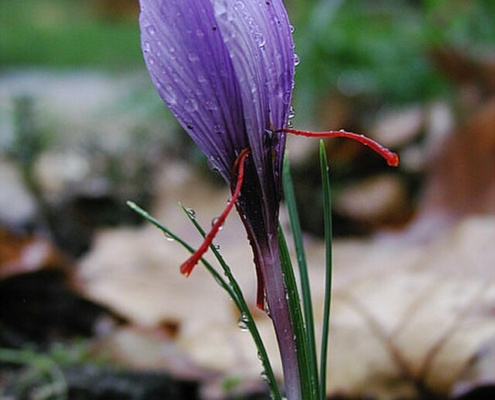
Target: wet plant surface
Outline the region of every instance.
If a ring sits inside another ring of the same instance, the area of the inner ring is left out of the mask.
[[[82,2],[20,0],[0,3],[0,399],[268,399],[259,363],[248,336],[238,328],[239,314],[200,268],[186,281],[177,270],[188,254],[146,224],[125,205],[129,199],[144,207],[195,244],[201,241],[177,206],[178,201],[194,209],[198,221],[206,228],[223,207],[229,194],[184,133],[164,111],[147,78],[141,58],[135,1]],[[390,171],[378,157],[347,141],[325,142],[331,166],[336,268],[330,342],[328,396],[337,399],[456,399],[475,400],[493,398],[495,378],[494,275],[495,201],[494,148],[495,107],[493,9],[491,2],[386,2],[373,8],[361,1],[345,1],[331,7],[321,2],[287,1],[295,31],[296,49],[302,61],[297,71],[294,124],[362,131],[401,153],[400,170]],[[316,144],[292,138],[288,145],[299,210],[308,247],[311,283],[318,288],[322,278],[322,208]],[[231,216],[218,236],[218,244],[244,285],[254,311],[256,286],[250,253],[240,222]],[[271,352],[275,354],[270,326],[263,313],[254,313]],[[322,294],[315,288],[315,316],[322,315]]]

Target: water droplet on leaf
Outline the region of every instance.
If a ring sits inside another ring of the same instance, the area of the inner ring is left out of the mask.
[[[171,237],[169,233],[165,232],[164,231],[164,235],[166,239],[166,240],[172,242],[176,240],[172,237],[172,235]]]
[[[189,215],[190,217],[194,218],[196,217],[196,213],[194,209],[192,208],[186,207],[185,210]]]
[[[238,320],[238,326],[240,330],[244,332],[247,331],[248,331],[248,326],[249,318],[246,314],[242,313]]]

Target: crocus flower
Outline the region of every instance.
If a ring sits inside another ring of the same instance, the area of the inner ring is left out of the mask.
[[[295,63],[296,58],[292,36],[292,29],[282,0],[140,0],[141,10],[140,21],[144,59],[155,87],[165,103],[186,131],[205,154],[211,167],[218,172],[231,187],[232,197],[225,212],[218,219],[200,250],[182,265],[181,271],[187,276],[209,245],[231,208],[235,205],[244,224],[253,251],[258,281],[258,305],[266,303],[276,331],[287,385],[298,380],[296,353],[280,262],[277,231],[281,193],[281,172],[287,133],[309,133],[288,129]],[[296,387],[287,387],[289,398],[302,398]],[[340,131],[326,135],[342,136]]]
[[[237,178],[235,169],[236,161],[243,150],[248,149],[242,191],[236,204],[252,244],[258,275],[258,303],[262,302],[265,280],[263,276],[267,267],[277,255],[275,250],[279,203],[281,196],[281,172],[285,143],[285,133],[281,131],[287,127],[293,82],[295,57],[290,24],[281,0],[246,1],[222,0],[141,0],[141,15],[140,20],[144,58],[154,84],[165,103],[192,138],[207,156],[209,163],[234,189]],[[183,273],[189,274],[194,263],[183,264]]]

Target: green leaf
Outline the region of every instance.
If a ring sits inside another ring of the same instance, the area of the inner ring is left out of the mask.
[[[323,196],[325,237],[326,259],[325,286],[325,300],[323,322],[320,361],[320,399],[326,399],[326,378],[327,368],[328,346],[328,342],[330,315],[332,280],[332,230],[331,207],[331,200],[330,183],[328,175],[328,165],[324,142],[320,140],[320,164],[322,179],[322,184]]]
[[[263,367],[263,375],[266,376],[268,385],[273,399],[278,400],[282,399],[272,367],[266,349],[241,289],[231,272],[230,268],[214,245],[211,245],[210,248],[221,266],[226,277],[227,277],[227,282],[223,277],[212,265],[203,258],[201,260],[202,263],[221,287],[226,291],[235,303],[238,308],[249,331],[257,348],[259,357]],[[177,236],[159,221],[133,202],[128,201],[127,205],[136,212],[163,232],[167,238],[174,240],[191,253],[194,253],[194,248]],[[181,205],[180,206],[202,237],[205,237],[206,233],[196,220],[192,213],[185,206]]]
[[[288,157],[284,159],[283,176],[283,184],[285,199],[289,217],[297,259],[301,285],[301,290],[302,302],[304,313],[306,343],[308,351],[309,366],[313,377],[311,381],[311,390],[315,395],[319,392],[318,369],[318,362],[316,352],[316,344],[312,303],[311,292],[308,273],[308,269],[304,247],[301,228],[298,214],[294,190],[290,172]]]

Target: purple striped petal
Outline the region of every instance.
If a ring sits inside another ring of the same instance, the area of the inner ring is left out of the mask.
[[[280,134],[274,149],[266,147],[265,132],[270,129],[277,130],[287,127],[293,83],[295,54],[290,24],[282,0],[250,0],[246,1],[230,0],[218,0],[213,2],[215,14],[231,58],[241,89],[244,118],[251,148],[260,174],[260,181],[267,180],[265,174],[268,165],[278,174],[280,170],[285,146],[285,134]],[[279,179],[275,179],[276,185]]]
[[[141,13],[140,17],[142,45],[145,61],[153,82],[164,102],[188,133],[208,157],[210,162],[228,179],[236,151],[248,146],[247,137],[245,133],[239,84],[234,71],[232,63],[214,15],[210,0],[141,0]]]
[[[242,148],[250,147],[258,170],[263,174],[269,162],[264,144],[265,130],[286,128],[290,105],[294,68],[294,55],[290,24],[281,0],[240,1],[236,0],[141,0],[141,14],[140,19],[144,57],[154,84],[168,107],[217,169],[228,181],[231,168],[237,154]],[[275,161],[280,165],[285,139],[283,135],[277,146]]]

